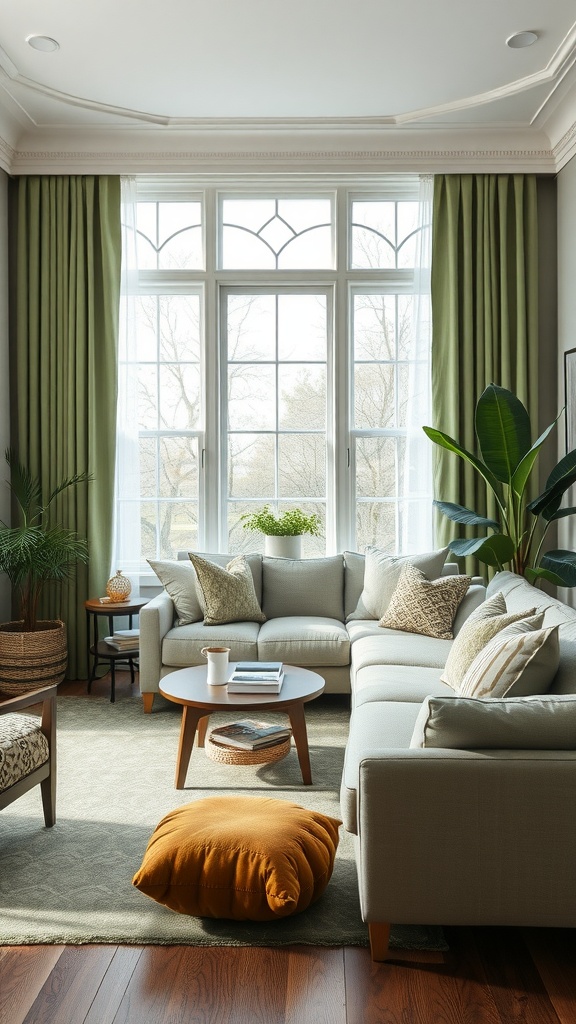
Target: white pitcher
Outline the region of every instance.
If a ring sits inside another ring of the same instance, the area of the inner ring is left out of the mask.
[[[229,667],[229,658],[230,648],[226,647],[205,647],[201,650],[201,654],[207,659],[208,666],[207,671],[207,681],[208,685],[222,685],[228,683]]]

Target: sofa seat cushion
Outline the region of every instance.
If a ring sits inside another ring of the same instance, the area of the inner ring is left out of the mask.
[[[398,665],[419,666],[444,669],[452,641],[433,638],[380,628],[378,634],[363,637],[352,643],[352,661],[353,677],[362,668],[368,665]]]
[[[41,721],[40,717],[13,713],[8,713],[0,717],[0,793],[21,780],[50,759],[48,742],[40,727]]]
[[[347,631],[343,623],[335,619],[318,616],[286,616],[267,620],[260,628],[258,636],[258,657],[262,660],[279,660],[304,667],[325,666],[345,666],[349,664],[350,656],[350,643]]]
[[[363,760],[373,757],[381,757],[384,751],[392,749],[409,749],[421,705],[417,703],[403,702],[376,702],[366,704],[354,709],[351,716],[350,729],[346,752],[341,791],[341,812],[346,830],[357,835],[357,802],[359,766]]]
[[[354,679],[352,698],[354,707],[371,702],[384,701],[407,702],[421,704],[427,696],[454,696],[454,691],[440,679],[441,672],[440,668],[416,667],[404,665],[383,666],[369,665],[358,671]]]
[[[172,667],[186,667],[206,663],[200,649],[206,646],[226,646],[230,648],[230,661],[257,659],[258,654],[257,643],[259,624],[252,622],[232,623],[220,626],[206,626],[201,622],[171,628],[165,636],[162,643],[162,665]]]

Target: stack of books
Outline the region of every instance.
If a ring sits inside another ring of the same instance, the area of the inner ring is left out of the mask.
[[[127,650],[139,650],[139,628],[132,629],[117,630],[110,636],[104,638],[106,643],[120,651]]]
[[[238,662],[228,681],[228,693],[279,693],[283,683],[284,675],[282,662]]]
[[[250,750],[255,750],[265,747],[272,746],[287,739],[292,734],[289,726],[272,725],[264,722],[249,720],[241,720],[241,721],[213,729],[210,734],[210,738],[222,745]]]

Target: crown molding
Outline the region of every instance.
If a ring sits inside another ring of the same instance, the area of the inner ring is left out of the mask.
[[[19,150],[13,156],[11,168],[13,174],[52,173],[180,173],[185,166],[190,171],[200,168],[208,172],[232,173],[236,170],[249,169],[273,170],[279,173],[305,169],[320,172],[356,171],[368,170],[386,172],[397,170],[417,173],[482,171],[553,173],[557,170],[551,149],[444,148],[406,149],[245,150],[159,151],[125,150],[72,151],[62,150]]]
[[[575,121],[556,144],[553,149],[554,158],[557,171],[560,171],[576,154],[576,123]]]
[[[11,145],[0,135],[0,168],[6,172],[11,173],[15,155],[15,151]]]

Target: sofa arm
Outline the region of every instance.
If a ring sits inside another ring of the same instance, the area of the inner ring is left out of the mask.
[[[173,603],[167,592],[163,591],[144,606],[140,612],[140,649],[139,656],[140,672],[139,677],[141,693],[158,693],[162,664],[162,641],[167,632],[172,628],[175,612]]]
[[[576,820],[573,812],[576,781],[576,751],[490,751],[476,752],[429,749],[386,750],[366,757],[359,764],[357,860],[363,920],[378,922],[475,925],[576,926]]]

